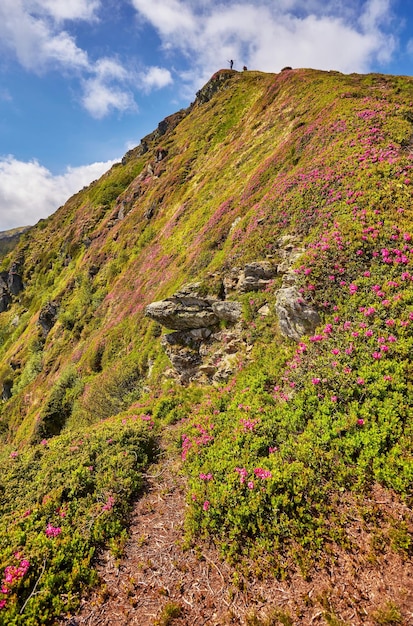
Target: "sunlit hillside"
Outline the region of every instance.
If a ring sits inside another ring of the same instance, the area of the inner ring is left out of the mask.
[[[270,580],[286,580],[296,571],[307,581],[316,570],[334,571],[337,554],[362,554],[358,567],[383,568],[379,558],[397,559],[412,575],[413,293],[413,78],[288,69],[278,74],[222,70],[212,77],[189,108],[171,115],[99,180],[69,199],[55,214],[30,229],[0,264],[0,378],[1,496],[0,529],[0,624],[53,624],[59,615],[76,611],[81,595],[97,582],[94,557],[105,547],[121,558],[129,523],[128,513],[142,491],[143,474],[150,463],[162,464],[161,445],[180,460],[187,480],[186,548],[211,540],[236,572]],[[379,605],[363,599],[340,620],[334,612],[335,592],[322,601],[316,624],[410,624],[413,609],[403,584],[397,592],[386,582]],[[272,623],[311,623],[284,614]]]

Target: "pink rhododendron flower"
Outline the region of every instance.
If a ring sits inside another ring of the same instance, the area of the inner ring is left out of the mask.
[[[206,501],[204,501],[203,505],[203,509],[204,511],[208,511],[210,507],[210,503],[207,499]]]
[[[235,471],[239,474],[240,478],[240,483],[243,484],[248,474],[248,471],[244,468],[235,467]]]
[[[259,478],[264,479],[271,478],[272,476],[271,472],[262,468],[255,468],[254,470],[254,474]]]
[[[112,496],[108,496],[108,497],[105,504],[102,507],[102,511],[110,511],[113,507],[115,503],[115,498]]]
[[[48,537],[56,537],[61,534],[62,530],[60,527],[55,527],[49,523],[46,528],[45,532]]]

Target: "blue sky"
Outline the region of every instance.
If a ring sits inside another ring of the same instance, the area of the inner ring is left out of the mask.
[[[235,69],[250,68],[276,73],[286,65],[358,73],[375,72],[411,75],[413,66],[413,2],[406,0],[152,0],[0,0],[0,230],[33,223],[50,214],[72,194],[99,176],[157,126],[163,118],[193,101],[196,92],[218,68],[228,67],[228,59],[235,59]]]

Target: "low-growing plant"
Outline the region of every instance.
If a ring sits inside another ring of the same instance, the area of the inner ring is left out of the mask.
[[[133,416],[120,420],[103,423],[84,431],[72,431],[49,440],[45,439],[29,449],[2,451],[0,462],[2,481],[2,513],[0,521],[0,576],[2,580],[0,603],[0,622],[8,625],[29,624],[50,624],[63,611],[73,611],[79,604],[80,594],[85,587],[95,584],[97,576],[93,566],[93,558],[97,550],[107,545],[119,558],[125,539],[125,529],[132,500],[142,488],[142,471],[153,458],[156,447],[154,437],[145,422]]]

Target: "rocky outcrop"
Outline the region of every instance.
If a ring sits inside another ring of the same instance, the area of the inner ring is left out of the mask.
[[[292,266],[304,252],[305,250],[298,238],[292,235],[284,235],[277,240],[276,247],[277,256],[281,259],[277,267],[278,274],[283,274],[289,272]]]
[[[184,383],[205,377],[210,381],[225,380],[232,373],[241,354],[245,357],[251,348],[247,343],[246,334],[242,332],[242,306],[239,301],[225,299],[228,294],[244,293],[266,290],[276,296],[275,311],[278,317],[280,331],[284,336],[298,341],[304,334],[312,334],[321,321],[318,311],[302,298],[296,285],[297,276],[291,268],[304,251],[299,240],[292,236],[284,236],[277,241],[274,247],[277,253],[265,260],[250,262],[242,268],[231,268],[224,277],[220,273],[209,276],[208,289],[201,283],[192,283],[184,286],[170,297],[150,304],[146,307],[145,315],[173,332],[162,337],[162,345],[172,364],[172,375]],[[264,302],[256,314],[262,318],[269,317],[275,305]],[[282,288],[274,291],[273,280],[281,275],[283,279]],[[220,322],[225,322],[227,329],[220,329]],[[228,325],[232,327],[229,332]]]
[[[241,303],[234,301],[227,301],[218,299],[222,294],[222,284],[219,280],[214,286],[214,295],[203,295],[204,287],[199,283],[193,283],[184,286],[171,297],[164,300],[151,303],[146,308],[145,315],[169,329],[177,331],[163,336],[161,341],[162,345],[172,364],[174,374],[183,384],[200,376],[205,376],[210,379],[218,376],[222,379],[229,375],[230,368],[229,363],[225,363],[225,372],[217,367],[214,362],[221,360],[222,354],[217,347],[218,343],[221,339],[219,324],[222,320],[228,324],[235,324],[241,319],[242,313]]]
[[[169,329],[176,330],[186,330],[204,328],[218,324],[219,319],[212,309],[211,303],[205,300],[193,297],[184,297],[180,298],[174,296],[164,300],[151,303],[146,308],[145,315]]]
[[[295,286],[281,288],[276,295],[276,312],[278,317],[280,330],[283,335],[294,340],[299,341],[302,336],[308,334],[312,334],[321,321],[320,317],[317,311],[302,298]]]
[[[201,296],[202,290],[200,283],[194,283],[185,286],[171,297],[164,300],[151,303],[146,308],[145,315],[169,329],[181,331],[196,329],[202,329],[217,326],[221,320],[235,324],[241,317],[242,309],[240,302],[230,301],[222,301],[213,296]]]
[[[161,343],[174,369],[178,374],[181,382],[185,383],[192,379],[196,376],[199,367],[202,363],[202,357],[200,353],[201,344],[210,338],[212,334],[211,330],[207,328],[193,329],[195,330],[175,332],[167,334],[162,337]]]
[[[9,271],[0,273],[0,313],[6,311],[9,307],[12,301],[12,296],[17,296],[24,288],[21,272],[21,265],[20,261],[13,262]]]
[[[8,380],[4,381],[3,380],[2,388],[2,392],[1,397],[3,401],[5,401],[9,400],[12,396],[12,392],[13,382]]]
[[[39,316],[38,323],[42,330],[42,333],[44,337],[48,334],[53,327],[57,320],[58,306],[56,302],[48,302],[43,308],[40,312]]]
[[[278,268],[269,261],[261,261],[259,262],[254,262],[248,263],[240,273],[238,279],[237,290],[242,293],[245,293],[251,291],[258,291],[266,289],[270,285],[271,280],[275,278],[278,272]]]
[[[7,284],[8,274],[6,273],[1,273],[0,276],[0,313],[1,313],[7,310],[12,300]]]
[[[217,91],[219,91],[237,72],[234,70],[228,70],[222,69],[214,74],[205,86],[196,93],[196,99],[195,103],[204,104],[210,101]]]
[[[7,286],[11,294],[15,296],[19,294],[24,289],[23,280],[21,272],[21,262],[17,261],[12,264],[8,274]]]

